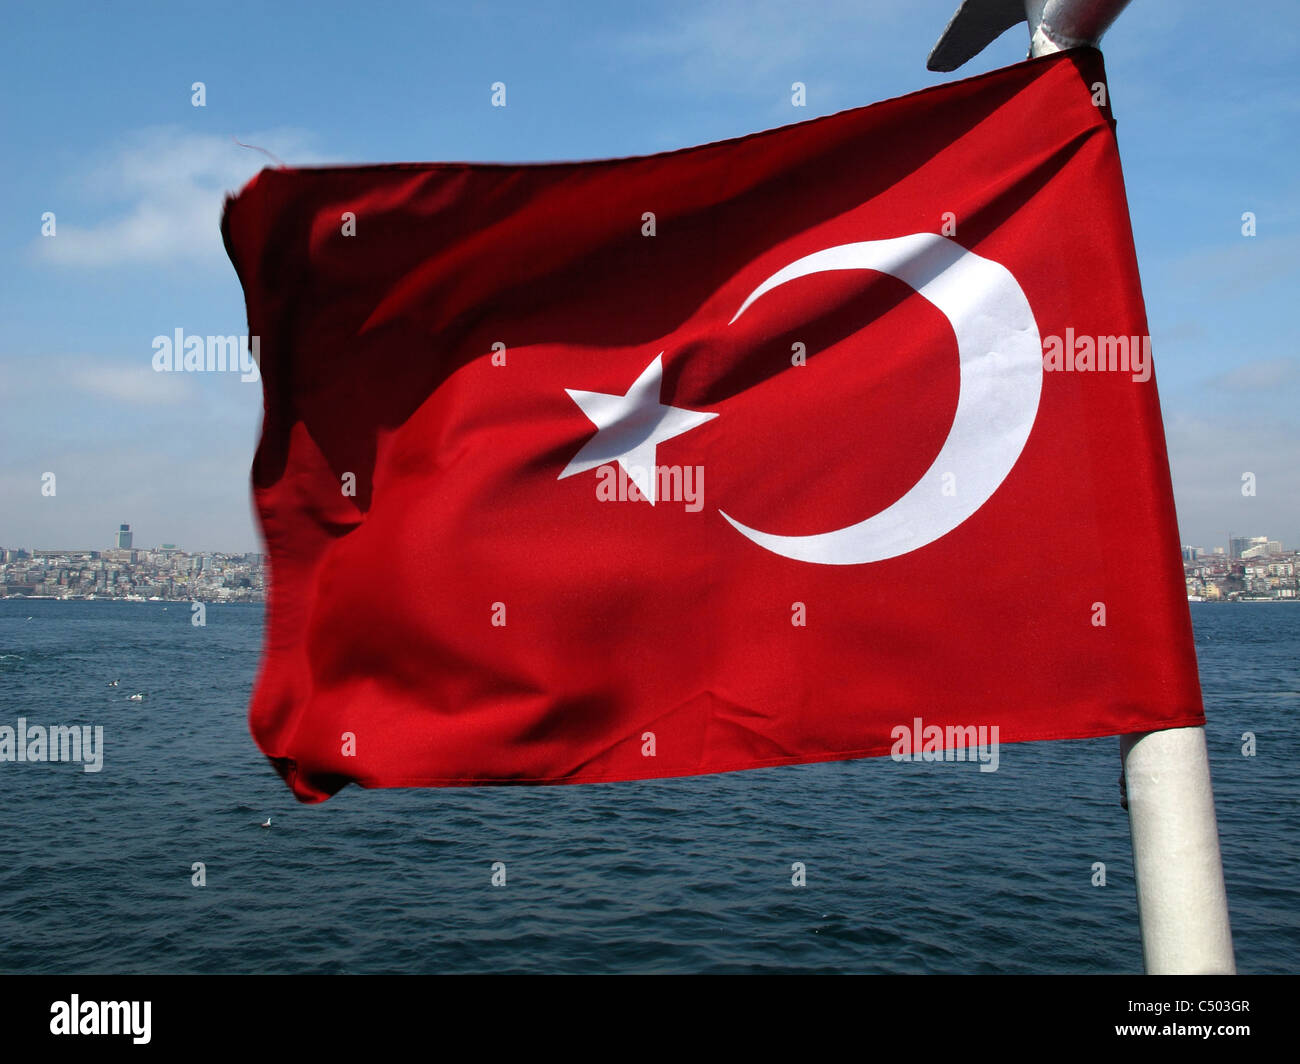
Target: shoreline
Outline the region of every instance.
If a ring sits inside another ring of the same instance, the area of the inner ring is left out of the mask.
[[[108,597],[24,595],[0,595],[0,601],[95,602],[166,603],[186,603],[201,602],[207,604],[230,605],[267,605],[267,599],[238,599],[234,600],[203,598],[170,598]],[[1300,597],[1294,598],[1246,598],[1210,600],[1204,599],[1187,599],[1188,605],[1213,605],[1270,603],[1275,604],[1300,603]]]
[[[187,604],[195,602],[219,605],[266,605],[266,599],[253,600],[245,599],[234,600],[201,598],[157,598],[99,597],[91,598],[83,596],[57,596],[14,595],[0,597],[0,601],[12,601],[77,602],[81,603],[92,602],[110,602],[139,604],[160,603],[166,604],[173,603]]]

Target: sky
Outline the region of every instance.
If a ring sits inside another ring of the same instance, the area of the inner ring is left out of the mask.
[[[252,144],[290,165],[433,160],[532,161],[637,155],[723,139],[859,106],[1021,61],[1028,33],[1018,25],[955,74],[931,74],[924,63],[958,0],[691,0],[681,3],[275,3],[41,3],[7,3],[0,13],[0,247],[0,547],[107,548],[119,523],[131,523],[139,547],[173,542],[191,550],[260,550],[248,479],[261,413],[260,385],[228,375],[154,373],[152,340],[162,334],[245,334],[243,296],[218,234],[222,199],[269,162]],[[1103,42],[1151,334],[1183,543],[1213,548],[1232,535],[1264,535],[1300,546],[1300,354],[1289,318],[1300,291],[1300,53],[1300,10],[1289,0],[1259,0],[1246,22],[1209,0],[1133,0]],[[494,81],[506,82],[508,107],[489,105]],[[791,108],[792,82],[807,85],[807,107]],[[42,494],[43,473],[56,473],[56,495]],[[193,106],[193,83],[204,82],[205,107]],[[1255,474],[1256,495],[1242,495],[1244,472]],[[44,214],[54,212],[55,236],[42,236]],[[1241,233],[1246,211],[1255,215],[1255,236]]]

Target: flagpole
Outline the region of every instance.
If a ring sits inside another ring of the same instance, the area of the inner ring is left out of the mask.
[[[1235,974],[1235,964],[1204,726],[1125,735],[1119,739],[1130,824],[1145,968],[1148,974]]]
[[[1120,737],[1122,780],[1129,815],[1145,971],[1149,974],[1236,974],[1204,726],[1131,734]],[[1083,44],[1094,45],[1130,0],[1024,0],[1024,15],[1030,29],[1030,56],[1040,56]],[[956,68],[1021,19],[1015,6],[1002,0],[964,0],[930,55],[928,69],[949,71]]]

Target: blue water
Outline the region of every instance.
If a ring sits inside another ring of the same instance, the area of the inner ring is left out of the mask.
[[[322,806],[300,806],[270,769],[248,735],[244,716],[261,640],[261,607],[208,605],[206,628],[192,628],[186,604],[0,600],[0,724],[103,724],[104,771],[87,775],[78,764],[0,764],[0,972],[569,972],[792,971],[1026,973],[1141,971],[1141,957],[1126,814],[1118,807],[1118,739],[1004,745],[997,773],[980,773],[975,763],[900,764],[880,759],[651,782],[562,787],[371,791],[350,787]],[[1209,722],[1208,733],[1238,963],[1242,972],[1300,971],[1300,814],[1294,757],[1300,741],[1300,604],[1192,605]],[[1257,734],[1257,757],[1241,756],[1244,731]],[[1106,887],[1091,886],[1094,861],[1106,863]],[[489,884],[495,861],[506,863],[506,886]],[[205,863],[207,886],[192,886],[192,863]],[[806,865],[807,887],[791,886],[795,861]]]

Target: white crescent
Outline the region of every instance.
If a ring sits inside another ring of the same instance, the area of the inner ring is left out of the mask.
[[[920,233],[894,238],[839,245],[800,258],[763,281],[744,301],[731,323],[767,292],[794,279],[832,270],[871,269],[900,279],[937,308],[949,320],[957,341],[960,372],[959,400],[951,429],[935,459],[921,479],[891,506],[861,522],[830,531],[808,535],[778,535],[754,529],[719,511],[731,525],[759,546],[790,559],[818,564],[849,565],[875,562],[909,553],[942,537],[968,519],[996,492],[1019,458],[1036,418],[1042,383],[1042,345],[1035,318],[1020,285],[1003,265],[970,252],[950,239],[935,234]]]

